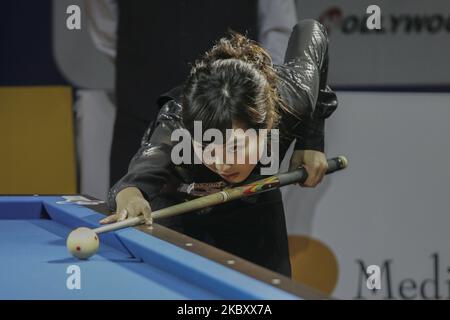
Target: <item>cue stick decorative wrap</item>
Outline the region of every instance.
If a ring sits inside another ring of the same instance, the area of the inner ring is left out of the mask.
[[[295,183],[304,183],[308,176],[306,169],[302,167],[293,171],[272,176],[242,186],[227,188],[219,192],[215,193],[182,203],[152,212],[152,219],[164,218],[173,216],[197,210],[249,196],[275,189],[284,186]],[[100,227],[94,230],[98,234],[104,232],[116,230],[126,227],[128,227],[143,223],[143,216],[131,218],[123,221]],[[347,159],[343,156],[327,159],[328,167],[327,174],[346,168],[348,164]]]

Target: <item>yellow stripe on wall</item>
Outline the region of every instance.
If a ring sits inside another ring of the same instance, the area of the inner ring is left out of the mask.
[[[0,194],[67,194],[76,193],[76,164],[74,140],[72,101],[71,87],[0,87]]]

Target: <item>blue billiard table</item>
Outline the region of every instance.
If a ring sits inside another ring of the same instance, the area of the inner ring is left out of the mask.
[[[100,248],[97,254],[87,260],[81,261],[72,257],[65,246],[66,238],[70,231],[81,226],[95,228],[99,226],[99,221],[108,211],[104,204],[83,205],[65,202],[61,196],[0,196],[0,299],[309,299],[322,299],[326,297],[290,279],[155,223],[152,227],[142,226],[124,229],[100,235]],[[77,270],[79,288],[73,288],[69,282],[73,280],[73,265]]]

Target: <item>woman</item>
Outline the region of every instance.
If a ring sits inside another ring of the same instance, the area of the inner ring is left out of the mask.
[[[228,38],[223,38],[194,65],[190,75],[182,88],[176,88],[158,100],[161,109],[157,119],[144,136],[142,146],[130,163],[128,173],[111,189],[108,200],[110,208],[116,213],[104,219],[101,223],[109,223],[143,214],[147,223],[151,223],[151,211],[197,196],[217,191],[226,186],[244,183],[260,178],[262,163],[248,160],[256,154],[261,161],[262,137],[256,136],[256,144],[237,130],[227,136],[226,141],[242,141],[237,144],[206,143],[198,140],[192,141],[194,148],[193,156],[201,159],[200,163],[185,164],[174,161],[172,151],[179,141],[172,141],[171,134],[182,127],[195,136],[195,121],[200,121],[203,131],[214,128],[224,133],[228,129],[279,129],[279,155],[283,157],[292,141],[296,139],[294,152],[291,159],[291,169],[304,165],[310,176],[303,186],[314,187],[320,182],[327,169],[324,147],[324,121],[337,107],[336,96],[327,85],[328,53],[328,39],[324,27],[314,20],[304,20],[294,27],[287,49],[284,66],[273,65],[266,51],[242,35],[233,34]],[[287,234],[280,190],[275,190],[200,211],[182,215],[159,222],[167,225],[188,235],[287,276],[291,274],[289,259]],[[223,155],[234,155],[239,149],[245,156],[244,163],[225,163]],[[205,152],[211,145],[215,147]]]

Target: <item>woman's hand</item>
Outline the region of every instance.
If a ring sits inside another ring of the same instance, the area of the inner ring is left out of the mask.
[[[308,178],[302,186],[307,187],[314,187],[318,185],[322,180],[328,168],[327,160],[325,154],[321,152],[313,150],[295,150],[291,158],[289,171],[297,169],[301,166],[305,167],[308,174]]]
[[[145,199],[139,189],[133,187],[129,187],[120,191],[116,196],[116,213],[105,218],[100,221],[101,224],[107,224],[115,222],[122,221],[128,218],[137,217],[135,216],[143,215],[144,217],[145,224],[150,225],[152,224],[151,209],[150,205]]]

